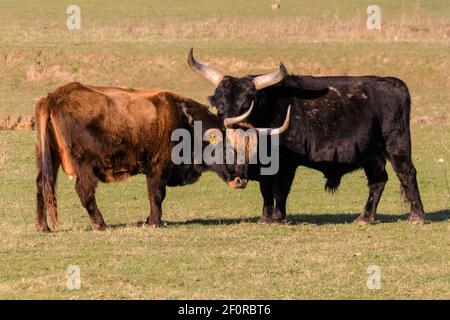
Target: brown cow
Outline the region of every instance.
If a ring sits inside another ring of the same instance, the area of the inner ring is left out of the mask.
[[[171,160],[171,151],[175,143],[171,139],[171,135],[174,130],[182,128],[192,131],[194,121],[201,121],[203,131],[213,128],[225,131],[224,123],[205,106],[199,103],[175,93],[158,89],[130,89],[88,86],[77,83],[70,83],[55,90],[39,101],[36,106],[36,118],[38,138],[36,156],[38,171],[36,182],[37,186],[37,210],[35,218],[37,231],[51,231],[47,223],[46,212],[50,216],[54,228],[57,228],[57,212],[55,190],[57,172],[60,165],[69,178],[76,179],[75,188],[82,204],[87,210],[94,229],[99,230],[105,229],[106,225],[96,203],[95,192],[98,181],[107,183],[120,180],[132,175],[142,173],[146,175],[149,200],[151,208],[147,223],[156,226],[161,226],[161,206],[164,199],[166,186],[177,186],[195,182],[204,170],[213,170],[231,186],[243,188],[246,184],[247,165],[202,164],[187,164],[175,165]],[[228,123],[236,123],[231,119],[227,119]],[[235,119],[242,121],[242,116]]]

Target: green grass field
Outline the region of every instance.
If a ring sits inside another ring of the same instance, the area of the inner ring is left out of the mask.
[[[300,167],[287,205],[293,225],[273,226],[257,224],[262,204],[258,185],[253,182],[244,190],[231,190],[214,174],[206,174],[195,185],[170,189],[163,209],[168,228],[156,229],[141,226],[149,212],[144,178],[138,176],[121,183],[99,186],[97,199],[104,217],[111,228],[104,232],[91,232],[89,219],[77,197],[72,183],[61,173],[58,184],[60,231],[50,234],[39,234],[34,229],[35,193],[34,132],[0,130],[0,299],[32,298],[79,299],[169,298],[184,299],[232,298],[303,299],[450,299],[450,5],[444,0],[416,1],[378,0],[383,20],[382,31],[367,31],[366,26],[366,8],[373,1],[309,1],[281,0],[281,10],[271,10],[272,1],[108,1],[75,1],[81,8],[81,31],[66,29],[66,8],[70,3],[55,1],[0,1],[0,118],[33,113],[37,99],[62,84],[76,80],[87,84],[132,87],[160,87],[174,90],[205,103],[214,87],[189,70],[185,61],[188,50],[194,46],[197,59],[211,64],[223,72],[240,75],[274,70],[282,60],[292,73],[320,75],[350,75],[371,74],[396,76],[408,83],[413,99],[412,121],[413,153],[423,200],[431,225],[413,226],[404,221],[408,207],[401,197],[398,179],[389,166],[390,179],[380,204],[375,224],[363,227],[352,223],[363,208],[367,195],[366,179],[361,171],[345,176],[337,195],[323,192],[324,180],[320,173]],[[82,286],[80,290],[67,290],[66,270],[69,265],[80,266]],[[381,290],[367,289],[367,267],[377,265],[381,270]]]

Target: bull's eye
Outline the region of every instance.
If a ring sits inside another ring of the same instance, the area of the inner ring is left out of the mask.
[[[211,134],[209,138],[209,143],[214,145],[216,142],[216,138],[214,134]]]

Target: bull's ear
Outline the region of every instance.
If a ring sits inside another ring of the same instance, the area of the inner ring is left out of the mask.
[[[213,108],[217,109],[216,104],[217,106],[215,96],[210,96],[209,95],[208,100],[210,104]]]
[[[194,124],[194,120],[192,116],[189,111],[190,111],[188,107],[183,103],[181,106],[181,110],[186,121],[190,126],[193,126]]]

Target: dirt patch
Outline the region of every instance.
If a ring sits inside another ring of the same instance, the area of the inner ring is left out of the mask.
[[[25,115],[21,116],[15,117],[8,116],[2,119],[0,119],[0,130],[13,130],[30,131],[35,129],[35,117],[34,117],[30,115]]]
[[[29,65],[26,70],[25,76],[25,80],[29,82],[33,82],[46,79],[50,79],[55,80],[55,79],[68,82],[73,80],[73,75],[69,72],[63,67],[59,65],[56,65],[47,67],[43,67],[39,65]]]

